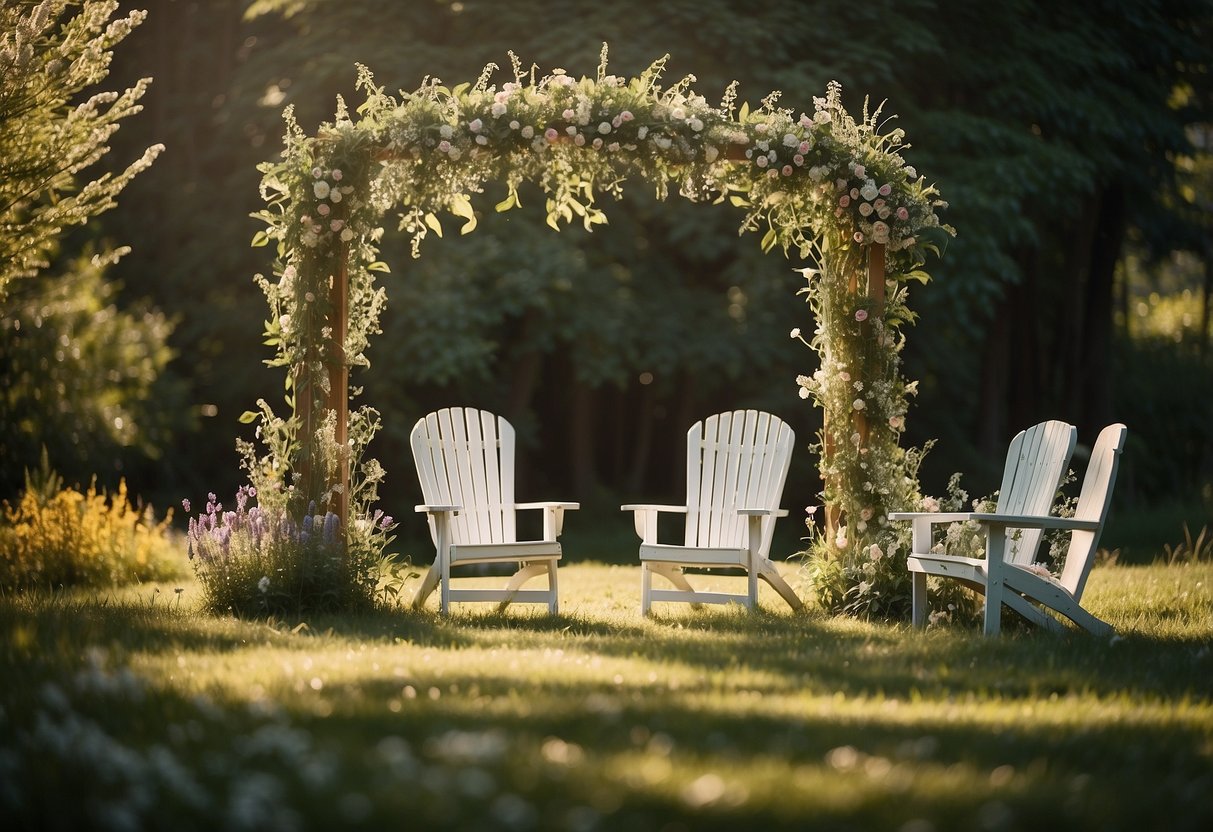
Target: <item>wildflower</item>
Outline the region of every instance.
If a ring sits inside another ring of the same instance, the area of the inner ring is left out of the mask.
[[[531,139],[534,135],[534,128],[529,125],[522,127],[520,132],[521,136],[525,139]]]
[[[798,327],[794,327],[790,333],[790,337],[794,339],[800,338],[801,334],[801,329]]]
[[[889,418],[888,422],[891,428],[895,430],[900,430],[904,425],[904,416],[893,416]]]
[[[189,498],[182,498],[182,504],[183,508],[186,513],[190,513],[191,509],[191,504]]]
[[[327,181],[323,180],[318,180],[313,185],[313,193],[317,199],[326,199],[330,194],[331,188]]]
[[[468,127],[471,132],[476,133],[480,132],[483,126],[483,123],[481,119],[477,118],[468,123]]]
[[[444,124],[439,127],[439,135],[445,139],[449,139],[453,137],[453,129],[450,125]]]
[[[343,172],[339,169],[334,169],[331,173],[331,178],[335,181],[341,181],[343,177]]]
[[[258,582],[257,586],[259,590],[263,595],[267,592],[270,585],[270,581],[268,576],[263,576]]]
[[[380,522],[380,528],[385,531],[389,529],[393,525],[394,521],[391,515],[384,515],[383,516]]]
[[[857,322],[864,322],[869,316],[868,310],[860,308],[854,313],[854,317]]]
[[[323,170],[319,167],[313,167],[312,174],[315,179],[320,179],[323,175]]]

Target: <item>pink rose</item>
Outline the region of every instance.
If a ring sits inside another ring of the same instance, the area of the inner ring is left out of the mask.
[[[850,197],[845,194],[839,198],[839,207],[845,208],[849,206],[850,202]]]
[[[798,151],[802,154],[808,153],[811,148],[809,142],[804,141],[799,144]]]
[[[469,121],[468,127],[471,132],[476,133],[480,131],[483,127],[483,123],[481,119],[477,118],[470,122]]]
[[[904,221],[909,218],[909,214],[908,210],[904,207],[899,207],[896,212],[896,215],[899,220]]]
[[[574,118],[575,114],[575,111],[571,109],[565,109],[562,113],[562,118],[566,120],[570,120]]]
[[[331,178],[335,181],[340,181],[343,177],[343,172],[339,169],[334,169],[331,173]]]
[[[344,226],[344,221],[340,219],[335,219],[330,222],[330,230],[334,232],[339,232]]]
[[[794,154],[793,161],[796,166],[803,166],[804,162],[804,157],[800,154]]]
[[[330,210],[329,204],[322,203],[317,206],[317,212],[322,216],[329,214]]]
[[[868,319],[869,314],[867,310],[861,308],[854,313],[854,317],[857,322],[862,322]]]
[[[864,235],[861,232],[857,231],[853,235],[853,240],[858,243],[862,243],[864,239]]]
[[[889,196],[891,192],[891,185],[887,183],[881,185],[878,190],[879,194],[882,196]]]
[[[782,173],[784,177],[790,176],[793,172],[793,167],[790,165],[785,165],[782,169]]]
[[[446,140],[439,141],[438,147],[439,151],[443,153],[449,153],[451,146],[450,142]]]
[[[555,128],[548,128],[545,132],[545,137],[548,142],[553,144],[557,142],[559,135]]]

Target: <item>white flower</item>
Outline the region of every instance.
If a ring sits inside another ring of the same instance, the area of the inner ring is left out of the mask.
[[[878,561],[884,556],[884,552],[878,544],[872,544],[869,549],[869,556],[872,561]]]
[[[611,129],[611,126],[609,122],[603,121],[598,126],[598,132],[604,135],[610,133]]]
[[[665,150],[670,148],[672,144],[672,140],[670,138],[661,136],[655,136],[653,140],[654,142],[660,149]]]
[[[700,132],[704,129],[704,124],[701,119],[695,118],[691,118],[688,122],[688,124],[694,132]]]
[[[807,400],[811,394],[810,390],[806,387],[802,386],[799,390],[799,398]]]
[[[672,119],[677,120],[685,120],[686,116],[686,111],[681,107],[676,107],[672,109],[670,114]]]
[[[267,592],[270,585],[270,581],[268,576],[263,576],[258,582],[257,586],[259,590],[263,594]]]
[[[717,148],[712,145],[706,145],[704,149],[705,158],[708,163],[712,163],[718,158],[719,152]]]
[[[487,145],[489,140],[487,136],[481,135],[477,135],[475,138],[475,142],[479,145]]]
[[[477,118],[468,123],[468,129],[474,133],[478,133],[482,129],[483,123],[481,119]]]
[[[523,126],[520,132],[522,137],[525,139],[531,139],[534,135],[534,130],[531,125]]]
[[[495,117],[499,117],[505,114],[507,108],[504,103],[497,102],[492,105],[490,109],[491,114]]]
[[[783,138],[783,144],[787,147],[794,147],[799,146],[800,142],[798,138],[793,133],[786,133]]]
[[[339,190],[332,190],[329,194],[330,201],[334,203],[338,203],[342,201],[343,197]]]
[[[324,199],[328,197],[331,189],[329,183],[324,180],[318,180],[313,185],[313,190],[314,194],[317,199]]]
[[[355,237],[354,233],[351,229],[347,227],[341,231],[340,237],[343,242],[349,242]]]
[[[866,408],[866,404],[862,398],[858,398],[853,401],[852,406],[855,411],[860,411]]]
[[[442,138],[448,139],[452,138],[453,134],[453,129],[450,125],[444,124],[439,127],[439,133]]]
[[[509,123],[509,128],[512,130],[518,130],[520,127],[520,123],[516,120],[511,120]]]
[[[642,140],[645,138],[648,132],[648,127],[643,125],[638,128],[637,133],[637,137]]]
[[[801,337],[801,329],[798,327],[794,327],[790,333],[790,337],[794,339]]]
[[[878,196],[878,190],[873,182],[869,181],[860,189],[860,193],[863,198],[869,202],[875,200]]]
[[[871,205],[866,202],[861,202],[859,206],[859,211],[863,217],[867,217],[873,213],[873,209]]]
[[[889,226],[885,223],[881,221],[876,221],[872,227],[873,240],[878,243],[885,244],[889,241]]]

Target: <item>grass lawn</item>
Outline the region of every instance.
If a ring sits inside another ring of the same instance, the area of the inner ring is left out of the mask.
[[[256,622],[200,615],[193,582],[102,592],[0,597],[0,814],[5,828],[238,829],[370,828],[694,830],[715,828],[900,830],[985,829],[1213,829],[1213,564],[1096,568],[1087,591],[1088,607],[1118,628],[1118,637],[1056,636],[1018,628],[992,641],[967,628],[910,629],[788,611],[771,592],[759,611],[659,607],[652,621],[638,616],[639,568],[582,562],[561,567],[562,615],[463,608],[449,619],[394,608],[359,617]]]

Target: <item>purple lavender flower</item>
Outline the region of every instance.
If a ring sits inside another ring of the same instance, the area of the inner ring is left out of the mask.
[[[336,542],[337,534],[339,526],[339,519],[336,514],[330,512],[325,515],[324,522],[324,538],[326,542],[331,544]]]
[[[389,515],[384,515],[380,523],[380,528],[385,531],[389,529],[393,523],[393,518]]]

